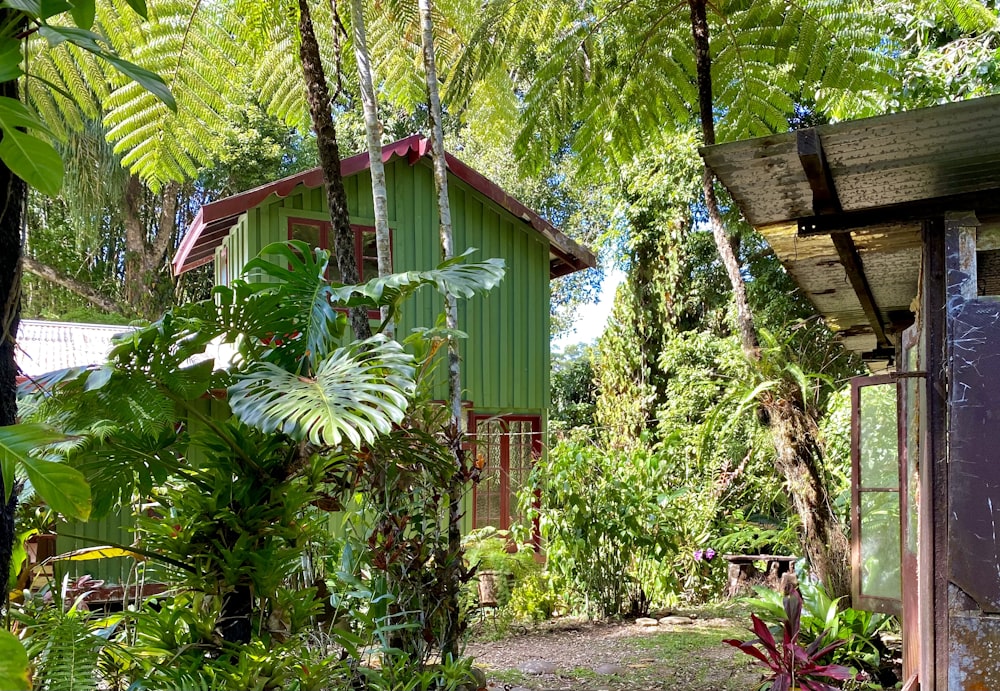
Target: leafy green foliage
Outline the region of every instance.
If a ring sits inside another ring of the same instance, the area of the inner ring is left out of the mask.
[[[265,432],[281,431],[294,439],[306,440],[317,446],[338,446],[345,435],[352,444],[372,443],[377,435],[390,433],[393,423],[401,423],[412,389],[415,363],[396,341],[375,337],[333,352],[318,365],[313,377],[307,378],[268,362],[260,363],[238,377],[229,391],[232,410],[238,419]]]
[[[552,358],[550,423],[557,423],[568,428],[581,427],[588,427],[593,424],[596,396],[591,348],[570,346],[564,353],[553,354]]]
[[[539,487],[541,509],[532,508],[533,492],[525,492],[522,498],[529,516],[537,514],[551,569],[563,578],[568,587],[585,596],[599,615],[610,617],[647,612],[652,600],[661,600],[674,590],[674,574],[666,568],[680,547],[677,528],[681,521],[681,510],[675,500],[679,494],[670,494],[669,465],[665,456],[640,450],[630,453],[606,452],[593,446],[561,443],[549,451],[548,457],[534,467],[529,487]]]
[[[518,147],[536,164],[568,142],[590,168],[610,174],[638,159],[661,141],[665,131],[684,129],[692,120],[691,104],[698,102],[689,6],[681,3],[665,10],[661,4],[602,2],[573,6],[557,3],[525,3],[497,0],[486,4],[468,56],[460,66],[460,83],[466,92],[501,64],[527,81]],[[883,43],[886,17],[873,15],[862,2],[768,3],[735,2],[706,3],[711,29],[716,122],[722,139],[760,135],[784,130],[799,98],[815,99],[818,109],[839,118],[875,113],[884,106],[883,94],[896,84]]]
[[[20,424],[0,428],[0,469],[4,482],[4,496],[8,498],[12,492],[16,470],[21,470],[28,478],[36,492],[55,510],[69,517],[85,519],[89,516],[91,508],[90,488],[79,471],[67,465],[33,456],[32,452],[63,440],[63,435],[48,427],[35,424]]]
[[[882,679],[892,663],[888,650],[881,640],[881,633],[891,630],[895,625],[895,620],[888,615],[859,610],[844,606],[841,598],[831,599],[822,584],[808,576],[803,559],[796,566],[799,594],[803,604],[800,616],[800,639],[804,645],[815,644],[825,648],[836,644],[829,658],[834,663],[851,667],[873,679]],[[773,626],[781,626],[788,618],[781,593],[757,585],[755,589],[757,597],[745,600],[764,622]]]

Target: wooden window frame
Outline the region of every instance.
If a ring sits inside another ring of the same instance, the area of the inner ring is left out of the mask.
[[[294,225],[308,225],[319,229],[319,248],[332,251],[330,237],[332,230],[332,225],[330,221],[303,217],[289,216],[287,220],[286,235],[288,240],[292,240],[292,230]],[[374,234],[376,230],[374,226],[368,226],[357,224],[350,224],[354,235],[354,246],[356,267],[360,280],[364,283],[364,255],[362,254],[365,234]],[[376,320],[381,319],[380,310],[368,310],[369,319]],[[393,257],[392,234],[390,229],[390,263]],[[336,308],[340,311],[347,312],[346,308]],[[335,255],[331,260],[336,261]]]
[[[500,437],[500,481],[499,485],[500,505],[500,525],[494,526],[499,530],[509,530],[511,526],[511,502],[513,498],[510,485],[510,445],[509,422],[532,422],[531,465],[532,469],[542,455],[542,415],[522,414],[496,415],[471,413],[469,432],[472,439],[476,439],[480,422],[493,421],[500,421],[504,430]],[[541,546],[539,521],[537,514],[532,521],[530,542],[537,551]],[[473,486],[471,526],[476,530],[478,521],[477,501],[479,489],[478,484]],[[541,491],[536,488],[535,493],[534,508],[540,507]],[[473,457],[475,452],[475,442],[472,446]]]
[[[899,616],[902,612],[902,599],[868,595],[862,593],[862,564],[861,545],[862,531],[861,498],[862,493],[877,492],[896,493],[900,508],[899,538],[900,542],[900,573],[902,589],[902,555],[905,547],[903,543],[905,514],[905,482],[906,472],[904,455],[900,451],[906,442],[899,436],[905,432],[900,429],[899,420],[900,388],[894,375],[877,375],[852,378],[851,383],[851,505],[850,517],[851,537],[851,589],[852,607],[869,611],[886,613]],[[881,385],[893,385],[896,389],[897,483],[896,487],[862,487],[861,473],[861,389]]]

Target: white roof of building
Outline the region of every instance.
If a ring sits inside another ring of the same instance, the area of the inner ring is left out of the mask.
[[[18,329],[16,359],[22,373],[30,377],[65,368],[104,364],[111,349],[113,337],[131,331],[132,327],[124,325],[110,325],[60,322],[22,319]]]

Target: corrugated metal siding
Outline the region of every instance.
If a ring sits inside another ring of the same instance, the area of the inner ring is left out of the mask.
[[[135,539],[133,531],[135,520],[129,512],[110,514],[104,518],[87,522],[69,521],[59,526],[56,544],[57,554],[113,542],[118,544],[131,545]],[[72,579],[86,574],[110,584],[120,584],[134,582],[133,569],[136,561],[128,558],[116,558],[77,562],[60,562],[56,571],[57,580],[68,574]],[[68,535],[90,538],[84,541]]]

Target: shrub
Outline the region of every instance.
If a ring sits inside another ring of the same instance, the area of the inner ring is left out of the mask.
[[[537,514],[550,570],[572,590],[581,595],[598,616],[642,615],[648,612],[652,601],[675,591],[676,581],[671,570],[666,568],[678,550],[678,526],[683,522],[675,500],[681,493],[666,493],[670,465],[662,455],[643,450],[605,453],[593,446],[562,443],[550,450],[547,458],[537,464],[527,491],[522,492],[522,508],[529,515]],[[533,507],[535,487],[540,490],[540,509]]]

